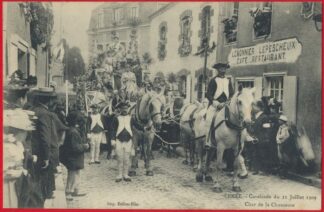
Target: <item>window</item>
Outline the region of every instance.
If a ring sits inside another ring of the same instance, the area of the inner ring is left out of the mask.
[[[282,76],[274,76],[272,77],[267,77],[267,87],[268,95],[272,98],[276,99],[279,103],[281,103],[283,102],[284,87],[283,86],[284,77]],[[278,111],[282,111],[282,104],[281,105]]]
[[[159,27],[159,35],[158,52],[158,56],[159,60],[164,60],[166,56],[166,51],[167,35],[167,24],[166,22],[162,22]]]
[[[272,3],[270,2],[262,2],[256,5],[258,6],[252,11],[251,12],[252,17],[254,18],[254,22],[253,26],[254,34],[255,38],[266,37],[270,35],[271,29],[272,8]]]
[[[116,22],[120,22],[122,18],[122,12],[121,8],[116,8],[118,9],[114,9],[114,21]]]
[[[186,98],[187,86],[187,77],[185,76],[181,76],[179,82],[179,92],[181,97]]]
[[[182,56],[188,56],[191,52],[192,48],[190,39],[191,35],[191,27],[192,17],[192,13],[190,10],[186,10],[180,17],[180,27],[181,27],[179,39],[180,41],[180,45],[178,51],[181,57]]]
[[[197,97],[198,101],[202,102],[201,101],[203,100],[205,91],[205,86],[204,77],[205,76],[201,75],[198,77],[197,90]]]
[[[207,6],[203,8],[202,12],[200,18],[201,16],[201,22],[200,39],[200,48],[204,48],[206,44],[207,45],[208,45],[210,37],[211,31],[211,19],[212,11],[211,6]]]
[[[244,88],[253,88],[254,86],[254,80],[248,80],[250,79],[245,80],[241,79],[243,80],[238,80],[237,83],[238,87],[237,85],[238,88],[241,84],[243,87]]]
[[[99,12],[98,15],[98,21],[97,28],[103,28],[104,26],[104,14],[101,12]]]
[[[239,2],[234,2],[233,5],[234,3],[233,8],[233,15],[234,15],[238,16],[239,10]]]
[[[131,17],[134,18],[138,17],[138,8],[136,7],[132,7],[131,10]]]
[[[226,43],[232,43],[237,41],[237,30],[238,18],[239,6],[239,2],[235,2],[234,1],[233,6],[231,9],[231,17],[227,18],[222,21],[224,25],[224,27],[225,39]]]

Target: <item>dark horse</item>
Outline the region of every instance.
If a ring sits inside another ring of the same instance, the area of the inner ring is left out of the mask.
[[[130,177],[136,175],[136,169],[138,166],[138,160],[139,150],[141,150],[144,157],[145,166],[146,170],[146,175],[153,176],[153,173],[151,165],[151,154],[152,144],[154,139],[155,133],[154,129],[160,129],[162,122],[162,108],[164,104],[164,100],[160,95],[153,93],[146,93],[137,101],[136,105],[131,112],[132,112],[132,119],[133,141],[133,147],[135,151],[135,155],[132,156],[132,164],[129,173]]]

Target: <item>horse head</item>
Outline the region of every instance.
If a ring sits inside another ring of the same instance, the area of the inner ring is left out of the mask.
[[[315,158],[315,155],[312,146],[311,142],[306,132],[304,127],[298,128],[294,125],[292,125],[291,128],[291,132],[293,137],[296,138],[296,147],[301,160],[306,167],[310,167],[313,163]]]
[[[234,94],[231,101],[230,106],[231,111],[235,111],[232,113],[236,114],[237,119],[245,124],[250,124],[251,122],[251,118],[252,104],[254,100],[255,88],[244,88],[241,86],[239,86],[238,92]]]
[[[163,109],[165,105],[165,97],[161,95],[153,95],[150,101],[149,106],[149,112],[155,128],[158,130],[161,128],[162,124],[162,115]]]

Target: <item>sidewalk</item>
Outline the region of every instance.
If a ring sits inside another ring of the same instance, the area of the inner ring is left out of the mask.
[[[67,204],[65,194],[65,187],[63,181],[63,174],[61,173],[55,175],[56,190],[54,192],[54,198],[52,199],[48,199],[45,201],[45,205],[44,208],[67,208]]]

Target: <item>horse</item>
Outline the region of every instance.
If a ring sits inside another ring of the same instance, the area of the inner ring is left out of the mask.
[[[135,154],[132,157],[132,162],[131,167],[129,173],[130,176],[136,176],[136,169],[138,166],[138,160],[139,150],[141,149],[144,157],[145,167],[147,176],[153,176],[154,174],[151,165],[152,145],[155,135],[155,129],[160,130],[162,123],[162,109],[165,103],[163,98],[159,95],[155,93],[146,93],[137,101],[136,105],[132,111],[132,120],[133,142],[133,146]]]
[[[289,171],[300,173],[307,173],[315,171],[315,155],[309,138],[304,127],[298,128],[296,125],[292,124],[289,131],[290,135],[288,139],[278,146],[279,157],[281,162],[284,167],[281,167],[286,170],[281,170],[284,176],[288,170]]]
[[[213,191],[218,193],[222,192],[219,180],[220,171],[224,168],[222,158],[223,160],[223,154],[226,149],[233,149],[235,157],[234,164],[233,186],[232,189],[236,192],[240,192],[241,190],[238,180],[238,174],[239,166],[242,161],[241,153],[244,147],[244,141],[246,138],[246,131],[243,125],[251,123],[251,116],[252,104],[254,100],[255,88],[244,88],[241,86],[239,86],[238,91],[233,96],[229,102],[220,110],[216,113],[213,119],[208,136],[211,141],[213,147],[216,147],[216,179],[213,186]],[[207,151],[206,162],[206,178],[209,174],[208,164],[210,164],[211,157],[210,156],[211,151]],[[198,172],[197,175],[201,174],[201,172]]]
[[[207,108],[198,102],[184,105],[180,111],[180,139],[185,151],[185,159],[182,164],[188,165],[188,164],[192,165],[199,164],[199,160],[198,156],[203,154],[199,152],[203,150],[203,142],[206,134],[199,124],[203,123],[202,122],[202,118],[206,115]]]

